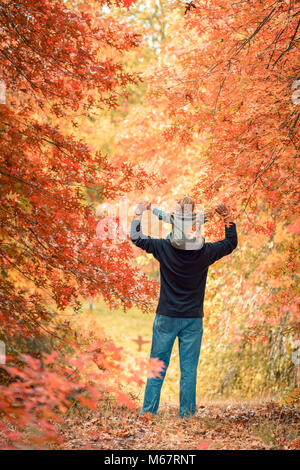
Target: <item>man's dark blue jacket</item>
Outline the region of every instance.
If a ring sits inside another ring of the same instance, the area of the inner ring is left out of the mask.
[[[160,295],[156,313],[160,315],[175,317],[203,317],[203,306],[208,267],[221,258],[231,253],[237,247],[238,241],[235,223],[231,223],[229,227],[225,226],[225,239],[212,243],[204,243],[203,247],[199,250],[191,250],[187,251],[175,248],[171,244],[170,239],[157,238],[153,238],[142,233],[141,228],[141,224],[139,220],[133,220],[131,224],[130,237],[133,243],[147,252],[152,254],[160,262]]]

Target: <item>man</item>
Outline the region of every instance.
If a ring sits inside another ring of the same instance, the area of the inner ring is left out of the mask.
[[[196,388],[197,372],[203,329],[203,305],[208,267],[221,258],[231,253],[238,244],[236,227],[228,210],[224,204],[218,204],[215,210],[223,219],[225,224],[225,239],[214,243],[204,243],[201,249],[191,250],[178,249],[172,245],[170,239],[154,238],[143,234],[141,228],[141,220],[143,211],[150,209],[150,203],[140,203],[137,207],[135,216],[131,224],[130,237],[133,243],[147,252],[152,254],[160,262],[160,295],[153,326],[153,336],[150,357],[159,359],[164,362],[165,367],[160,377],[150,378],[147,382],[141,416],[146,412],[156,414],[159,406],[161,389],[169,362],[174,342],[178,335],[181,377],[180,382],[180,402],[179,417],[190,417],[194,415],[196,410]],[[178,201],[184,215],[184,206],[194,207],[194,200],[186,196]]]

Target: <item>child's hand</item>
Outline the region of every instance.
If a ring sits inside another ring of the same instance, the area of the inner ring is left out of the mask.
[[[146,210],[150,209],[151,205],[152,204],[146,201],[140,201],[142,202],[138,203],[137,208],[138,211],[142,212]]]

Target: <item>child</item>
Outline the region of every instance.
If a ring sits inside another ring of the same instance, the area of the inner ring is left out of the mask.
[[[154,215],[158,216],[159,220],[170,223],[172,226],[172,231],[167,237],[170,241],[173,247],[183,250],[198,250],[202,248],[205,240],[203,234],[203,224],[208,221],[209,212],[200,214],[194,213],[194,200],[186,195],[178,201],[174,212],[168,213],[156,208],[151,211]]]

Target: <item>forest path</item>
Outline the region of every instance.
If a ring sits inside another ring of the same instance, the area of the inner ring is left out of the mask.
[[[230,449],[234,450],[245,449],[264,449],[268,450],[277,449],[298,449],[300,445],[299,425],[300,411],[294,408],[282,407],[273,402],[254,404],[245,403],[223,404],[210,402],[209,404],[200,404],[195,417],[188,419],[181,419],[177,417],[178,409],[173,405],[163,405],[155,418],[139,417],[137,412],[132,412],[125,409],[117,410],[112,408],[103,414],[99,413],[90,414],[84,417],[69,417],[65,422],[63,433],[66,440],[65,449],[80,449],[84,448],[114,450],[123,449],[139,450],[144,449],[187,450],[206,449]]]

